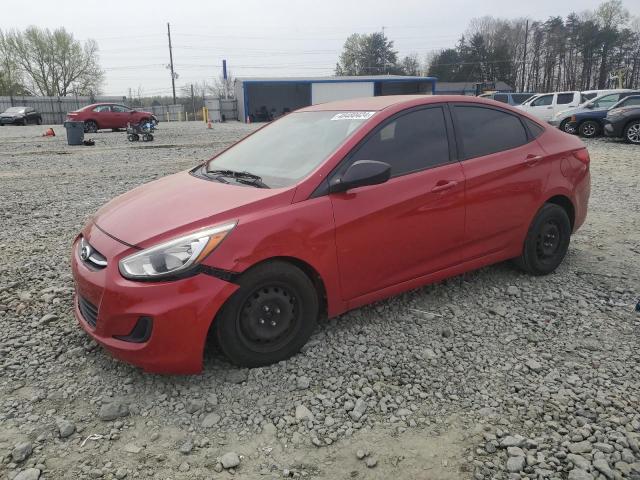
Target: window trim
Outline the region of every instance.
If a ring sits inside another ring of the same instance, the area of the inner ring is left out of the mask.
[[[493,105],[489,105],[467,102],[450,102],[451,115],[454,125],[454,133],[457,146],[458,156],[458,161],[462,162],[500,153],[512,150],[528,144],[535,140],[535,137],[528,127],[522,116],[516,113]],[[482,108],[496,111],[510,115],[518,119],[525,132],[527,140],[524,144],[504,150],[501,150],[483,155],[466,158],[465,156],[462,137],[458,132],[460,131],[460,121],[455,110],[456,106],[463,107],[467,107]],[[539,125],[539,122],[533,122],[535,123]],[[544,132],[545,128],[541,126]]]
[[[323,180],[308,198],[315,198],[329,194],[329,185],[334,176],[345,172],[348,167],[354,155],[361,147],[366,142],[389,124],[402,116],[418,111],[436,108],[440,108],[443,114],[445,123],[445,128],[449,150],[449,160],[448,162],[419,169],[393,176],[390,178],[392,179],[414,174],[458,162],[457,148],[455,137],[454,127],[450,109],[448,102],[440,102],[419,105],[402,110],[386,118],[380,123],[374,127],[355,145],[351,148],[331,171],[326,176]]]

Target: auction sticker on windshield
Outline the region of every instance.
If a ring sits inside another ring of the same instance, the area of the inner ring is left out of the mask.
[[[376,112],[355,111],[357,112],[345,112],[337,114],[330,119],[332,120],[366,120],[372,117]]]

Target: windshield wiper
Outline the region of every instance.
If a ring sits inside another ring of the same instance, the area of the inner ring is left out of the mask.
[[[262,182],[262,178],[260,176],[244,171],[237,171],[226,169],[227,170],[222,169],[218,170],[206,170],[206,174],[211,174],[215,176],[222,177],[226,177],[233,178],[236,182],[244,184],[249,185],[255,186],[259,188],[270,188],[269,186]]]

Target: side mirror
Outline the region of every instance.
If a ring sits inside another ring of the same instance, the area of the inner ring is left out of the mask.
[[[342,176],[332,180],[329,191],[332,193],[344,192],[350,189],[362,186],[381,184],[389,180],[391,172],[391,166],[384,162],[369,160],[360,160],[353,163]]]
[[[594,108],[594,104],[593,103],[589,103],[584,106],[589,109],[593,109]]]

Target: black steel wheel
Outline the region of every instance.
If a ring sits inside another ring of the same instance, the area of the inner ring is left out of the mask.
[[[254,367],[271,364],[291,357],[305,344],[316,326],[319,308],[318,297],[313,283],[304,272],[292,264],[281,261],[272,261],[257,266],[242,275],[239,281],[240,287],[225,304],[214,321],[215,334],[221,349],[232,362],[241,366]]]
[[[98,130],[98,126],[96,122],[92,120],[87,120],[89,121],[85,121],[84,126],[85,133],[96,133]]]
[[[579,131],[580,135],[587,138],[592,138],[598,136],[600,133],[600,125],[597,121],[587,120],[580,124]]]
[[[640,120],[634,120],[628,124],[625,128],[624,133],[624,138],[626,142],[634,144],[640,144]]]
[[[526,272],[535,275],[545,275],[554,271],[563,261],[569,247],[571,232],[571,222],[565,209],[558,205],[547,203],[539,210],[530,227],[524,244],[521,256],[515,259],[515,263]]]

